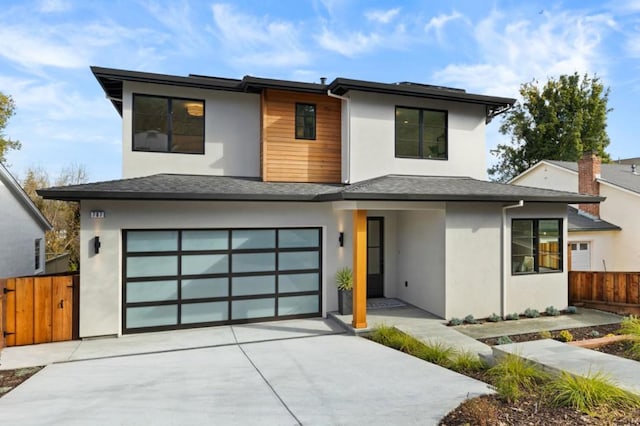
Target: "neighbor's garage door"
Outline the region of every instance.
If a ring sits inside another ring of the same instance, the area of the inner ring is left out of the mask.
[[[195,327],[207,325],[317,316],[321,314],[321,233],[319,228],[280,228],[276,229],[242,229],[123,231],[124,252],[123,293],[123,333]]]

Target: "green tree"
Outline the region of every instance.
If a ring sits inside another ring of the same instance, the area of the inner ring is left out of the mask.
[[[79,238],[80,218],[79,203],[44,199],[37,194],[36,190],[51,186],[51,180],[47,171],[41,168],[30,168],[22,182],[22,186],[34,203],[53,226],[53,230],[46,233],[46,257],[49,259],[66,253],[70,254],[70,270],[79,270]],[[54,182],[54,186],[65,186],[87,183],[87,173],[84,166],[73,165],[62,170],[60,174]]]
[[[612,110],[607,107],[609,88],[605,89],[598,76],[590,77],[586,74],[582,77],[577,73],[570,75],[562,75],[557,79],[550,78],[542,88],[536,80],[520,86],[521,101],[516,102],[513,108],[506,112],[500,128],[502,134],[511,136],[510,144],[500,144],[491,153],[498,158],[498,163],[488,170],[490,176],[497,181],[508,181],[541,160],[578,161],[584,151],[594,151],[607,163],[610,159],[605,150],[610,141],[606,131],[608,112]]]
[[[11,96],[0,93],[0,163],[6,163],[5,153],[11,149],[16,150],[20,149],[21,145],[19,141],[9,139],[4,132],[9,120],[15,114],[15,104]]]

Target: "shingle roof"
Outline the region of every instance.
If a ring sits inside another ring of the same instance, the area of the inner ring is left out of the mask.
[[[627,164],[608,163],[601,165],[601,178],[600,180],[628,190],[633,192],[640,193],[640,174],[634,175],[631,169],[631,165]],[[560,161],[552,160],[544,160],[549,163],[578,173],[578,164],[575,162]],[[638,166],[638,172],[640,173],[640,163]]]
[[[281,201],[327,201],[350,200],[407,201],[486,201],[509,202],[522,200],[533,202],[586,203],[599,202],[604,198],[572,193],[496,183],[461,177],[440,177],[391,175],[360,182],[352,185],[328,184],[263,182],[256,178],[216,176],[159,174],[151,176],[44,189],[37,192],[43,197],[64,200],[100,199],[157,200],[202,200]]]
[[[590,216],[584,214],[574,207],[568,206],[568,232],[585,231],[597,231],[620,230],[622,229],[620,227],[609,222]]]

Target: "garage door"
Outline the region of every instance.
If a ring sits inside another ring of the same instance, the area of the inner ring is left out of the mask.
[[[589,242],[570,242],[571,256],[571,270],[580,271],[588,271],[591,269],[590,264],[590,246]]]
[[[123,333],[196,327],[200,326],[319,316],[321,312],[321,228],[275,228],[271,229],[146,230],[129,230],[123,232],[124,255],[123,288]]]

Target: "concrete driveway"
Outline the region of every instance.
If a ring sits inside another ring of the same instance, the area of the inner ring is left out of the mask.
[[[0,400],[2,424],[45,425],[193,425],[197,424],[244,425],[258,424],[262,425],[433,424],[466,398],[489,392],[485,384],[371,342],[363,338],[341,334],[327,334],[193,349],[188,349],[51,364]]]

